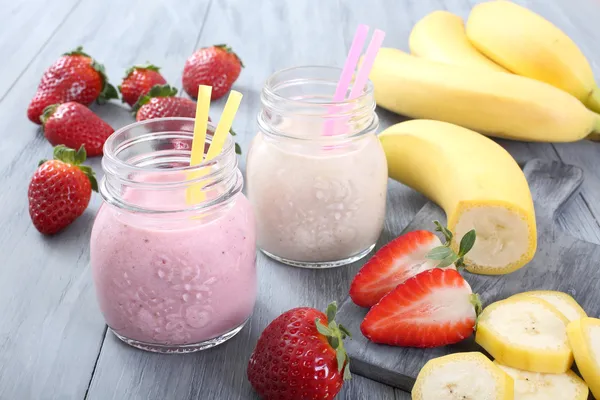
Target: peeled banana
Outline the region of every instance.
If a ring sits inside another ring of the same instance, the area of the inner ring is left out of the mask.
[[[570,322],[567,329],[568,336],[578,369],[589,387],[593,395],[600,400],[600,319],[592,318],[589,317]]]
[[[517,294],[510,298],[516,298],[526,296],[531,296],[539,298],[548,302],[551,304],[566,317],[568,321],[573,321],[582,318],[587,317],[586,313],[580,305],[569,295],[565,293],[557,291],[530,291]]]
[[[475,341],[500,363],[510,367],[527,371],[558,374],[564,373],[570,369],[573,362],[573,354],[569,345],[567,335],[567,320],[556,308],[546,301],[531,296],[511,298],[493,303],[485,308],[479,317],[476,334]]]
[[[513,379],[482,354],[478,352],[470,352],[468,353],[456,353],[434,359],[427,362],[418,375],[411,394],[413,400],[473,399],[498,400],[513,400],[514,386]]]
[[[572,371],[568,371],[563,374],[548,374],[524,371],[504,366],[496,362],[497,366],[513,378],[514,382],[514,394],[516,400],[588,400],[589,390],[585,382]]]
[[[593,111],[600,112],[600,90],[596,84],[590,64],[579,48],[569,37],[553,24],[539,15],[521,6],[509,1],[490,1],[474,6],[467,21],[466,34],[473,45],[481,52],[498,64],[517,74],[548,83],[573,95]]]
[[[518,140],[548,142],[568,142],[580,140],[596,129],[600,132],[600,117],[587,109],[574,97],[565,92],[545,83],[512,74],[483,70],[465,72],[464,68],[435,62],[412,56],[396,49],[382,47],[377,56],[370,74],[377,104],[385,109],[414,118],[422,118],[450,122],[492,136]]]
[[[536,250],[537,238],[535,214],[529,186],[521,169],[508,152],[492,140],[473,131],[449,123],[427,120],[412,120],[393,125],[379,135],[387,159],[389,176],[420,192],[444,209],[447,215],[447,226],[459,238],[472,229],[476,230],[477,238],[474,246],[466,257],[467,270],[475,273],[495,275],[509,273],[522,267],[533,258]]]
[[[412,55],[447,64],[458,65],[468,68],[476,68],[504,72],[508,72],[505,68],[501,67],[479,52],[469,41],[466,35],[464,23],[461,17],[446,11],[439,10],[429,14],[422,19],[413,27],[409,39],[409,46]]]

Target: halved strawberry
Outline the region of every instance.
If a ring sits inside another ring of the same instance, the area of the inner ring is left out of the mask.
[[[384,296],[401,283],[423,271],[434,268],[439,264],[439,260],[426,258],[427,254],[433,249],[442,245],[441,241],[434,233],[423,230],[417,230],[402,235],[390,242],[379,250],[359,271],[352,281],[349,294],[355,304],[364,307],[370,307],[376,304]],[[454,269],[454,263],[447,267]]]
[[[476,325],[476,318],[481,309],[478,295],[472,293],[470,285],[456,270],[435,268],[423,272],[401,284],[388,294],[368,312],[361,325],[362,334],[373,342],[397,346],[426,348],[436,347],[459,342],[472,334]]]

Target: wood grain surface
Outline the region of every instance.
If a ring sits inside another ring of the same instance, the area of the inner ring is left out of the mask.
[[[45,239],[33,227],[28,216],[26,195],[28,182],[39,160],[51,155],[51,148],[36,125],[26,119],[26,109],[44,70],[61,54],[79,45],[105,65],[111,81],[117,85],[127,67],[148,61],[158,64],[171,84],[181,88],[181,72],[186,58],[199,46],[228,42],[247,65],[234,87],[245,95],[234,125],[245,156],[239,160],[243,169],[249,144],[256,131],[256,115],[260,106],[259,94],[265,79],[278,69],[304,64],[342,65],[357,23],[364,23],[387,31],[385,45],[407,49],[409,31],[417,20],[435,9],[446,9],[466,17],[475,0],[317,0],[295,1],[261,0],[127,0],[0,0],[0,131],[3,135],[0,144],[0,255],[3,261],[0,273],[0,399],[126,399],[131,400],[256,399],[245,377],[246,361],[262,329],[282,311],[301,305],[323,308],[330,300],[343,301],[358,264],[330,271],[308,271],[282,266],[258,256],[260,293],[253,319],[235,339],[213,350],[189,356],[168,356],[145,353],[125,346],[108,333],[97,305],[89,267],[89,233],[101,197],[95,195],[87,212],[60,235]],[[501,141],[520,163],[535,158],[559,160],[581,167],[586,175],[580,193],[557,218],[558,224],[567,233],[582,240],[600,244],[600,171],[600,144],[586,141],[572,144],[531,144]],[[595,23],[600,19],[600,3],[594,0],[518,1],[559,25],[580,45],[600,78],[600,57],[595,51],[600,35]],[[390,180],[388,198],[389,216],[380,242],[385,242],[399,234],[426,202],[420,194]],[[340,392],[339,399],[409,399],[406,392],[357,376]],[[93,109],[116,129],[134,121],[126,108],[115,102]],[[383,129],[402,118],[378,109]],[[218,117],[224,101],[214,103],[211,115]],[[101,177],[100,159],[89,162]]]

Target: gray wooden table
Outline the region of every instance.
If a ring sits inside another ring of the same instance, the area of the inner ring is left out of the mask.
[[[261,255],[258,259],[260,293],[253,319],[235,339],[215,349],[186,356],[151,354],[127,347],[107,331],[96,302],[89,265],[89,234],[101,197],[95,195],[87,212],[63,233],[51,238],[42,237],[31,224],[27,209],[27,184],[39,160],[51,156],[51,148],[38,129],[26,117],[26,109],[44,70],[62,53],[80,45],[106,66],[111,81],[116,85],[129,65],[150,61],[159,65],[169,82],[181,88],[180,76],[185,59],[198,47],[218,43],[230,44],[247,65],[234,87],[245,94],[235,125],[245,155],[255,131],[260,89],[268,75],[281,68],[304,64],[342,65],[356,25],[362,22],[387,31],[385,45],[407,50],[408,34],[416,21],[434,9],[447,9],[466,17],[475,0],[307,0],[303,1],[249,0],[0,0],[0,260],[0,400],[57,399],[203,399],[241,399],[256,398],[245,376],[246,362],[262,329],[280,313],[299,304],[324,308],[330,300],[344,300],[350,280],[360,265],[326,271],[301,270],[274,264]],[[580,166],[585,172],[585,181],[580,195],[559,218],[559,225],[569,233],[588,242],[600,243],[600,143],[582,142],[570,144],[534,144],[502,142],[520,163],[533,157],[559,160]],[[518,1],[549,18],[574,39],[591,61],[596,75],[600,79],[600,56],[597,51],[600,33],[595,26],[600,19],[600,4],[595,0]],[[388,216],[382,242],[399,233],[426,201],[422,196],[399,184],[390,181]],[[357,376],[343,387],[339,399],[409,399],[409,394]],[[94,109],[116,129],[133,121],[127,110],[116,103]],[[401,119],[380,109],[383,128]],[[223,101],[214,105],[212,115],[219,114]],[[91,162],[100,174],[100,159]]]

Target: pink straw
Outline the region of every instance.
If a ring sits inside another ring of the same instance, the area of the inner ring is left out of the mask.
[[[334,94],[333,99],[334,102],[338,102],[344,100],[357,65],[360,57],[361,52],[369,30],[368,25],[360,24],[357,29],[350,49]],[[325,130],[324,135],[328,136],[333,135],[334,120],[327,120],[325,123]],[[336,107],[330,107],[327,114],[332,114]]]
[[[385,37],[385,32],[378,29],[375,30],[364,57],[363,62],[358,72],[350,94],[349,99],[355,99],[362,93],[369,78],[369,75],[376,57]]]
[[[342,101],[345,97],[352,78],[360,57],[361,52],[365,42],[369,29],[368,25],[361,24],[358,27],[341,74],[333,99],[335,101]]]

